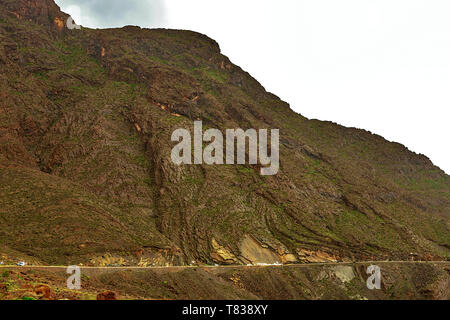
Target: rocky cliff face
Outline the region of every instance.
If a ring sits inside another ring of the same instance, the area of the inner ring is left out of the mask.
[[[67,14],[63,13],[53,0],[4,0],[2,3],[6,12],[15,16],[19,19],[31,21],[48,26],[54,26],[57,30],[62,30],[66,21],[69,16]]]
[[[0,1],[0,251],[4,260],[20,258],[39,263],[132,264],[149,265],[212,263],[312,262],[372,259],[447,259],[450,251],[450,178],[426,158],[369,132],[305,118],[293,112],[286,103],[264,89],[256,80],[221,54],[217,43],[203,35],[187,31],[141,29],[137,27],[102,30],[69,30],[63,26],[67,18],[52,1]],[[260,176],[258,165],[176,165],[170,160],[172,131],[179,128],[191,129],[194,120],[202,120],[206,128],[280,128],[280,172],[274,176]]]

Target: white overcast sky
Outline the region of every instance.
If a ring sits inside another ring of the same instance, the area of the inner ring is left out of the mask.
[[[63,10],[73,16],[76,22],[84,26],[98,28],[132,25],[194,30],[208,35],[219,43],[223,53],[257,79],[268,90],[288,102],[293,110],[309,118],[332,121],[343,125],[367,129],[392,141],[400,142],[415,152],[424,154],[445,171],[450,174],[450,4],[449,0],[229,0],[56,0]]]

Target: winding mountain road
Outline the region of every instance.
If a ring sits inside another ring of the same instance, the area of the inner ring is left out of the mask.
[[[185,269],[192,269],[199,268],[214,269],[227,268],[231,269],[242,268],[270,268],[297,267],[328,266],[339,266],[372,265],[395,264],[437,264],[450,265],[450,261],[361,261],[359,262],[350,262],[314,263],[277,265],[273,264],[240,265],[218,265],[220,266],[208,265],[170,266],[149,266],[145,267],[137,266],[122,266],[114,267],[108,266],[104,267],[94,266],[79,266],[81,270],[115,270],[119,271],[128,270],[158,270],[179,271]],[[51,266],[29,265],[24,266],[10,265],[0,265],[0,269],[46,269],[62,269],[66,270],[69,266]]]

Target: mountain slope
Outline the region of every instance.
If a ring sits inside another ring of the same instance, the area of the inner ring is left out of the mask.
[[[51,0],[25,1],[0,0],[0,252],[8,259],[21,258],[43,263],[134,264],[247,263],[300,262],[383,259],[410,259],[410,252],[427,259],[446,259],[450,253],[450,177],[425,158],[369,132],[305,118],[293,112],[286,103],[267,91],[252,77],[221,54],[217,43],[203,35],[189,31],[141,29],[137,27],[102,30],[69,30],[63,26],[67,17]],[[280,172],[274,176],[260,176],[258,166],[242,165],[211,166],[205,165],[175,166],[171,160],[171,133],[178,128],[192,129],[193,121],[199,119],[209,128],[280,128]]]

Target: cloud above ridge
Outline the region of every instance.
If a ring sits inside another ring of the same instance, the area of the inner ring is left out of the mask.
[[[122,27],[126,25],[137,25],[143,27],[162,27],[166,21],[166,11],[163,0],[129,0],[125,1],[121,0],[56,0],[55,2],[60,6],[62,10],[72,16],[77,24],[80,24],[86,27],[97,28],[107,28]]]

